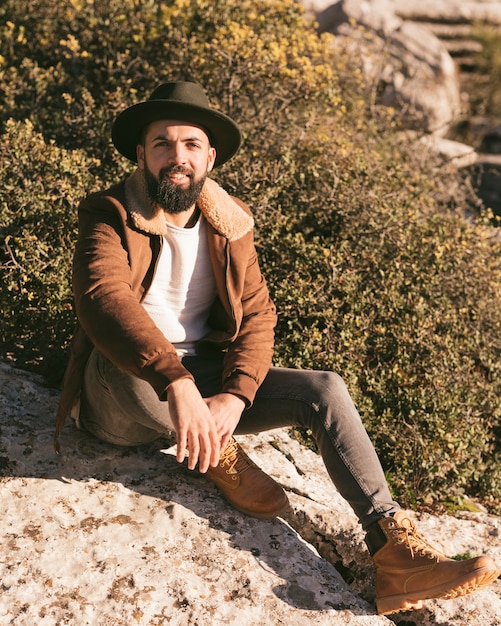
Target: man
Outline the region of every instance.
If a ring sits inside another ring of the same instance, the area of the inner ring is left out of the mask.
[[[336,488],[351,505],[366,532],[366,541],[377,568],[376,591],[378,612],[384,614],[420,607],[424,598],[460,596],[491,583],[499,574],[491,558],[484,556],[460,562],[446,558],[423,540],[398,504],[391,498],[380,463],[342,379],[332,372],[294,370],[271,367],[276,314],[258,264],[253,241],[253,220],[249,209],[206,176],[231,158],[241,145],[240,128],[229,117],[211,108],[201,87],[189,82],[162,83],[147,100],[122,111],[113,124],[112,139],[119,152],[138,165],[134,173],[116,186],[86,198],[79,207],[79,236],[75,250],[73,279],[76,308],[80,326],[74,339],[57,417],[56,443],[66,415],[71,412],[79,425],[105,441],[121,445],[140,445],[175,431],[179,463],[188,455],[188,467],[207,475],[235,508],[251,516],[266,518],[282,514],[289,504],[283,489],[252,462],[232,436],[295,425],[311,429]]]

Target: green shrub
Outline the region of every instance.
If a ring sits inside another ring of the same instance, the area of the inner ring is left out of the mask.
[[[497,310],[501,275],[499,249],[487,224],[467,222],[459,212],[446,210],[432,199],[434,194],[443,195],[439,185],[430,185],[430,179],[447,185],[447,176],[429,154],[428,169],[417,173],[413,145],[407,155],[401,145],[390,174],[387,160],[371,161],[370,142],[366,142],[363,156],[355,153],[342,161],[326,144],[321,152],[335,163],[339,172],[324,172],[317,178],[308,174],[309,164],[303,170],[309,183],[300,196],[300,186],[291,181],[293,199],[289,204],[284,196],[259,216],[259,239],[274,297],[280,306],[276,360],[281,364],[320,369],[331,368],[341,373],[348,383],[399,497],[408,503],[462,494],[496,500],[500,494],[500,469],[495,452],[499,443],[499,356],[501,324]],[[321,195],[329,187],[337,192],[328,203]]]
[[[501,41],[500,37],[501,29],[493,26],[477,25],[473,32],[474,37],[482,46],[481,51],[475,56],[475,69],[477,76],[475,80],[477,89],[472,90],[472,104],[475,113],[501,119]]]
[[[16,122],[12,120],[7,122],[0,157],[0,269],[3,287],[0,296],[0,314],[2,321],[2,354],[20,364],[28,366],[39,365],[52,381],[60,379],[64,362],[64,349],[75,326],[71,289],[71,258],[77,231],[76,202],[90,189],[98,185],[90,170],[98,165],[79,151],[67,151],[45,142],[42,136],[34,131],[30,121]]]
[[[106,185],[131,169],[110,147],[109,125],[118,110],[143,98],[162,80],[195,79],[206,85],[211,102],[241,122],[245,146],[217,175],[227,188],[250,203],[255,213],[261,263],[280,311],[275,363],[302,368],[333,368],[345,377],[382,459],[392,487],[403,504],[475,496],[495,507],[501,496],[501,461],[494,456],[499,434],[500,257],[490,224],[480,217],[473,223],[464,218],[465,210],[478,204],[456,172],[440,163],[417,142],[399,134],[393,113],[372,106],[356,59],[328,36],[318,37],[294,0],[178,0],[174,2],[117,0],[100,3],[83,0],[5,0],[0,8],[0,122],[3,132],[0,178],[0,269],[5,287],[1,297],[4,355],[21,365],[35,363],[57,373],[74,323],[69,281],[77,200],[87,192]]]

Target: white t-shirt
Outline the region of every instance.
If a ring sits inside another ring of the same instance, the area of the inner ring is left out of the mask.
[[[207,321],[210,308],[216,298],[216,286],[209,255],[206,220],[201,216],[193,228],[179,228],[167,222],[167,229],[153,282],[142,303],[144,307],[164,335],[175,347],[179,356],[195,353],[196,343],[210,331]]]

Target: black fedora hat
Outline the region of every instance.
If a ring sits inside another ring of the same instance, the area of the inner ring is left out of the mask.
[[[167,82],[157,87],[150,96],[148,100],[134,105],[126,109],[118,115],[113,124],[112,131],[112,141],[119,152],[133,162],[137,162],[136,147],[139,142],[142,129],[150,123],[159,120],[177,120],[187,122],[202,127],[208,135],[211,144],[216,150],[215,167],[222,165],[236,153],[241,143],[241,133],[239,127],[230,117],[210,107],[206,94],[199,84],[191,82]]]

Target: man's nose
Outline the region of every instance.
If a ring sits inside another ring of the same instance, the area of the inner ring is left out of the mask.
[[[181,164],[186,162],[186,149],[181,142],[172,144],[171,153],[170,157],[172,161],[177,164]]]

